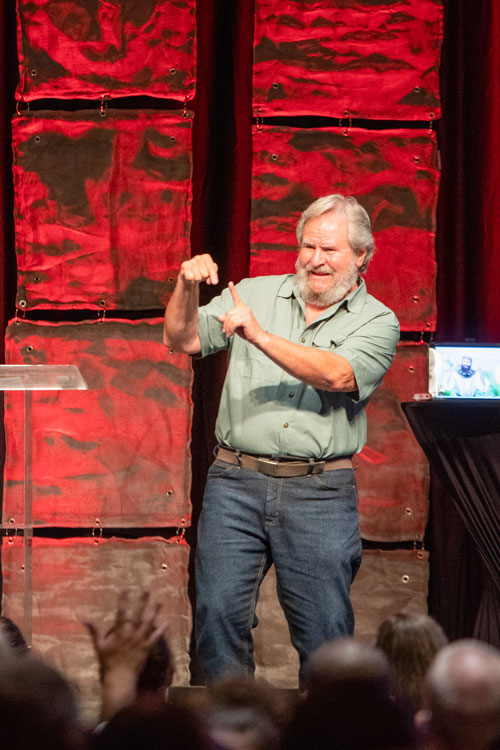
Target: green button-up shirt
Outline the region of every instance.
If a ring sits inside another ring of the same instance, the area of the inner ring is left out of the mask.
[[[216,437],[220,443],[234,450],[265,456],[286,455],[318,459],[339,456],[349,456],[361,450],[366,440],[366,423],[365,406],[370,395],[380,383],[393,358],[399,336],[399,325],[396,317],[391,310],[367,293],[364,281],[343,300],[325,309],[313,323],[306,325],[305,305],[295,289],[295,276],[291,274],[246,279],[237,284],[238,293],[264,330],[298,344],[334,352],[346,358],[352,366],[358,387],[357,393],[327,392],[306,384],[293,377],[256,348],[237,335],[227,338],[217,317],[235,306],[228,288],[207,305],[199,308],[199,333],[202,357],[223,349],[229,349],[229,362],[216,425]]]

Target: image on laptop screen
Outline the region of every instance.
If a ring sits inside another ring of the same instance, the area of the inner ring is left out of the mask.
[[[493,345],[461,344],[434,344],[429,345],[429,392],[433,398],[468,399],[500,399],[500,346]]]

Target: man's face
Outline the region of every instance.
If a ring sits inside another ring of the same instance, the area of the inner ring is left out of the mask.
[[[339,301],[356,287],[360,268],[366,255],[366,251],[359,255],[355,254],[348,240],[347,221],[342,211],[332,213],[328,213],[312,219],[305,224],[302,242],[296,264],[297,278],[301,295],[306,302],[321,307],[326,307]]]
[[[472,361],[471,359],[467,357],[463,357],[461,361],[461,368],[462,372],[467,373],[469,373],[471,369],[472,365]]]

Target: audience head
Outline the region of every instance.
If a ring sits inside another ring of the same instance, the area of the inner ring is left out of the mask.
[[[165,703],[161,704],[156,701],[142,698],[135,703],[120,710],[93,739],[92,748],[96,750],[163,750],[205,750],[211,746],[200,717],[188,707]]]
[[[227,677],[213,684],[207,689],[203,710],[211,737],[218,748],[226,750],[271,750],[278,746],[282,725],[285,719],[287,706],[281,701],[278,693],[266,683],[243,676]]]
[[[28,654],[30,650],[19,627],[8,617],[0,615],[0,635],[7,646],[15,651],[19,655],[24,655]]]
[[[148,694],[156,694],[163,699],[172,683],[174,671],[173,662],[171,652],[167,642],[164,636],[160,636],[155,642],[150,650],[138,677],[137,684],[137,691],[139,695]]]
[[[346,637],[324,644],[311,657],[307,674],[307,695],[298,707],[284,735],[283,750],[299,750],[305,747],[312,747],[318,750],[377,750],[392,748],[402,749],[415,747],[415,733],[411,711],[392,696],[391,669],[386,658],[378,649],[355,639]]]
[[[427,745],[445,750],[485,750],[500,738],[500,650],[481,642],[472,640],[460,640],[445,646],[437,655],[427,674],[423,704],[425,709],[417,714],[417,721],[423,729]]]
[[[393,668],[395,693],[403,700],[408,700],[414,712],[420,708],[424,681],[428,669],[438,651],[447,643],[447,639],[441,626],[431,617],[425,614],[417,613],[398,612],[384,620],[377,631],[376,645],[386,656]]]
[[[83,736],[79,722],[76,697],[72,688],[59,672],[37,658],[24,658],[14,654],[5,652],[2,656],[0,667],[0,725],[9,750],[73,750],[79,746]]]
[[[391,667],[386,657],[379,650],[368,644],[353,637],[347,636],[326,642],[316,650],[309,660],[306,667],[306,689],[310,692],[327,689],[331,686],[340,682],[352,681],[379,685],[384,689],[388,689],[391,676]]]

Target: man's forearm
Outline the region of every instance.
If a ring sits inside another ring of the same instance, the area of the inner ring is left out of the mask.
[[[305,383],[321,390],[332,391],[353,392],[357,390],[356,380],[351,365],[345,357],[338,355],[333,352],[320,350],[315,348],[294,343],[273,334],[262,331],[254,345],[274,362],[291,375]]]
[[[177,351],[193,354],[200,352],[200,343],[198,335],[199,284],[186,284],[179,278],[165,312],[164,325],[164,343],[168,346]]]

